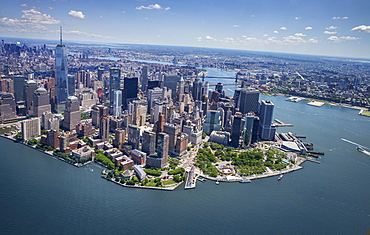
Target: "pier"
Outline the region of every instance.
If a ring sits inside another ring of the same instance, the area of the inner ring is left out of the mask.
[[[293,126],[293,124],[289,124],[285,123],[282,121],[278,119],[274,119],[275,123],[276,122],[278,123],[274,125],[277,127],[282,127]]]

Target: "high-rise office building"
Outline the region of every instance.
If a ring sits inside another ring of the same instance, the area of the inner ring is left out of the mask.
[[[26,108],[26,114],[30,116],[34,115],[33,114],[34,109],[33,98],[34,92],[36,91],[37,87],[37,85],[35,81],[34,80],[30,80],[26,82],[24,92],[24,96],[26,103],[25,102]]]
[[[169,144],[168,146],[169,152],[174,153],[175,153],[175,149],[176,143],[177,138],[176,138],[178,133],[180,132],[180,126],[175,124],[167,123],[164,126],[164,133],[166,133],[169,137]],[[159,145],[159,141],[158,139],[158,143]]]
[[[235,100],[236,106],[242,114],[246,114],[250,112],[258,113],[258,105],[259,95],[259,91],[255,89],[248,89],[242,88],[244,89],[238,89],[240,92],[237,100]]]
[[[223,122],[223,110],[219,109],[220,110],[208,110],[206,116],[203,128],[203,131],[208,135],[210,135],[212,131],[217,131],[221,130]]]
[[[140,139],[140,128],[139,130],[138,126],[130,124],[129,126],[128,124],[128,144],[132,146],[132,149],[139,149]]]
[[[146,153],[148,154],[146,155],[151,155],[155,153],[156,147],[156,133],[154,132],[148,131],[144,131],[143,134],[142,151]]]
[[[112,115],[117,117],[121,116],[122,108],[122,91],[120,90],[116,90],[114,91],[113,102],[113,111]]]
[[[180,79],[177,83],[177,96],[176,94],[177,101],[183,102],[182,97],[185,93],[185,82],[182,76],[181,77]]]
[[[232,127],[231,136],[231,140],[230,144],[231,146],[236,148],[239,147],[240,139],[243,130],[243,126],[242,117],[243,117],[241,113],[238,112],[234,115],[234,119]]]
[[[17,118],[16,113],[16,105],[15,100],[13,94],[0,92],[0,123],[7,121],[15,120]]]
[[[164,80],[164,86],[170,89],[171,89],[171,97],[174,99],[176,96],[177,83],[180,79],[180,76],[176,75],[165,75]]]
[[[165,167],[168,163],[168,150],[169,142],[168,144],[169,138],[169,137],[167,134],[163,133],[159,133],[158,136],[158,144],[156,152],[156,154],[150,155],[147,158],[146,165],[150,167],[156,167],[160,168]]]
[[[127,108],[128,102],[132,99],[133,99],[137,98],[138,88],[138,78],[136,77],[126,77],[124,80],[123,101],[122,99],[122,101],[123,109],[126,110]]]
[[[274,105],[271,101],[267,100],[262,100],[260,103],[260,112],[259,131],[259,135],[262,140],[274,140],[276,131],[276,128],[272,126],[273,118]]]
[[[26,141],[29,140],[33,139],[37,137],[41,134],[41,131],[40,118],[33,118],[22,121],[21,123],[22,139]]]
[[[16,102],[19,101],[25,101],[24,92],[26,78],[23,76],[15,76],[13,77],[14,85],[14,94]]]
[[[215,88],[215,89],[218,93],[222,94],[223,86],[223,84],[219,82],[219,84],[218,82]]]
[[[68,96],[74,96],[75,94],[76,80],[76,76],[74,75],[67,75],[67,88]]]
[[[252,134],[253,130],[254,116],[253,114],[246,114],[248,115],[244,117],[244,124],[245,122],[244,131],[243,146],[244,147],[249,147],[252,142]]]
[[[95,126],[99,127],[100,125],[100,120],[102,116],[108,115],[108,111],[107,107],[106,107],[102,105],[94,105],[92,109],[92,124]]]
[[[33,114],[35,117],[41,117],[44,112],[51,112],[51,107],[50,102],[49,95],[46,89],[42,87],[40,87],[34,92],[33,101],[33,105],[34,109]]]
[[[168,161],[169,143],[169,136],[165,133],[159,133],[158,136],[158,137],[157,156],[160,158],[166,159],[165,160],[163,164],[164,165],[166,165]]]
[[[124,130],[120,128],[119,128],[115,130],[115,137],[113,141],[113,146],[119,149],[123,148],[122,147],[123,142],[124,143],[126,138],[126,134],[125,130]]]
[[[103,75],[105,71],[104,68],[98,68],[97,75],[99,76],[97,77],[99,81],[102,81],[103,79]]]
[[[56,89],[57,103],[60,104],[65,102],[68,96],[67,83],[68,81],[67,76],[68,72],[67,55],[67,51],[65,45],[63,45],[62,40],[62,28],[60,28],[60,42],[61,43],[56,46],[56,57],[55,61],[56,65],[56,70],[55,74],[56,82]]]
[[[76,126],[81,120],[81,113],[79,107],[79,101],[77,97],[73,96],[69,96],[66,101],[65,106],[64,116],[63,127],[68,130],[71,131],[71,130],[75,130]]]
[[[200,101],[202,97],[202,83],[199,78],[196,78],[194,82],[193,83],[193,88],[192,92],[193,100],[196,101]]]
[[[104,142],[109,141],[109,117],[107,116],[102,116],[100,120],[99,134],[99,138],[103,140]]]
[[[112,105],[114,98],[114,91],[119,90],[120,88],[120,82],[121,70],[118,68],[112,68],[110,69],[109,86],[109,97],[111,105]]]
[[[141,90],[144,92],[146,92],[148,88],[148,66],[143,66],[142,69],[142,73],[141,86]]]

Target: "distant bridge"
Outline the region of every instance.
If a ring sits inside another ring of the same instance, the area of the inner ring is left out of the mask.
[[[234,85],[241,85],[238,83],[235,83],[231,84],[222,84],[223,86]],[[213,85],[208,85],[211,86],[218,86],[215,84]]]
[[[215,78],[228,79],[236,79],[236,77],[223,77],[209,76],[204,77],[207,78]]]

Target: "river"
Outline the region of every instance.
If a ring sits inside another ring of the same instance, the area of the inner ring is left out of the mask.
[[[0,217],[0,230],[2,234],[173,234],[365,234],[370,227],[370,183],[369,176],[370,157],[356,150],[356,145],[342,140],[342,138],[364,146],[368,150],[370,146],[370,118],[359,116],[357,110],[331,106],[326,104],[320,108],[307,105],[307,100],[296,103],[285,101],[285,97],[260,95],[260,99],[270,99],[275,105],[274,117],[286,123],[293,123],[293,127],[278,128],[278,132],[290,131],[307,137],[306,142],[313,143],[316,151],[325,152],[325,155],[319,158],[320,164],[309,162],[303,163],[303,169],[285,175],[281,182],[275,177],[256,180],[249,184],[230,183],[198,182],[196,189],[184,191],[183,187],[171,192],[164,191],[124,188],[100,178],[101,167],[93,163],[80,169],[22,145],[0,137],[0,180],[0,206],[2,210]],[[221,79],[206,79],[212,84],[217,83]]]

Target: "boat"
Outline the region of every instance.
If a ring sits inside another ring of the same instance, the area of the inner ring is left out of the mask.
[[[360,146],[358,146],[357,149],[358,151],[363,152],[366,150]]]
[[[252,181],[249,179],[244,179],[240,181],[238,182],[240,183],[249,183]]]
[[[217,179],[216,184],[217,185],[219,185],[219,181]]]
[[[283,178],[283,174],[282,174],[278,177],[278,181],[282,179]]]

